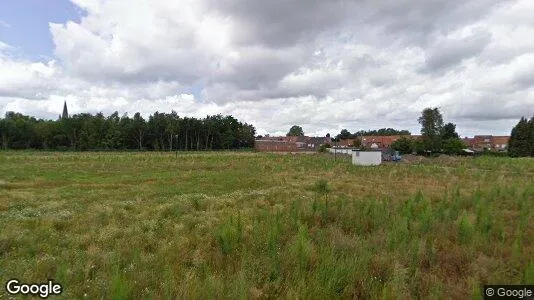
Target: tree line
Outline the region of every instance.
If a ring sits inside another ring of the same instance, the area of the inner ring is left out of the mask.
[[[410,131],[406,130],[399,130],[392,128],[382,128],[377,130],[360,130],[352,133],[346,129],[342,129],[339,134],[335,137],[334,141],[339,141],[342,139],[355,139],[362,136],[383,136],[406,135],[411,135]]]
[[[146,121],[140,113],[136,113],[131,117],[126,114],[119,116],[118,111],[106,117],[101,113],[94,114],[84,113],[78,114],[57,120],[45,120],[13,112],[7,112],[4,118],[0,118],[0,144],[2,149],[88,150],[154,150],[158,151],[181,150],[208,150],[252,148],[254,144],[255,129],[253,125],[241,122],[232,116],[213,115],[201,119],[186,117],[181,117],[174,111],[170,113],[152,113]]]
[[[508,152],[510,156],[515,157],[525,157],[529,156],[534,157],[534,115],[529,121],[523,116],[513,129],[512,129],[508,147]]]

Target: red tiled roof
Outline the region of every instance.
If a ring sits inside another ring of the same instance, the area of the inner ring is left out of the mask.
[[[380,147],[390,147],[392,143],[400,138],[402,136],[397,135],[395,136],[362,136],[361,139],[362,140],[362,144],[370,146],[370,145],[375,144]]]
[[[508,144],[510,137],[508,136],[494,136],[493,139],[493,144]]]

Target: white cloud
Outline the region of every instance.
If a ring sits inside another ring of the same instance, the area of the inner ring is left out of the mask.
[[[9,28],[11,28],[11,25],[10,24],[6,22],[1,19],[0,20],[0,27]]]
[[[5,51],[13,49],[13,47],[8,44],[1,41],[0,42],[0,56],[2,56],[2,51]]]
[[[202,117],[208,114],[230,114],[257,127],[259,133],[285,133],[292,124],[301,124],[308,134],[336,133],[342,128],[353,130],[381,127],[395,127],[418,132],[417,116],[427,106],[440,106],[446,119],[458,123],[458,129],[464,134],[483,133],[506,134],[522,114],[533,114],[534,76],[531,66],[534,62],[534,19],[534,5],[530,0],[507,1],[487,0],[414,1],[402,0],[397,2],[333,0],[325,4],[319,1],[281,1],[187,0],[181,1],[149,0],[71,0],[86,13],[81,21],[50,25],[56,57],[48,62],[23,61],[7,54],[9,45],[0,44],[0,113],[12,109],[42,117],[56,118],[66,98],[71,112],[140,112],[145,115],[157,111],[176,111],[181,115]]]

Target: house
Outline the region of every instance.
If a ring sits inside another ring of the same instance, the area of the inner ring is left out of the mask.
[[[492,148],[492,136],[490,135],[478,135],[474,136],[472,144],[473,144],[473,149],[480,150],[491,150]]]
[[[260,139],[255,141],[255,150],[262,152],[288,152],[297,151],[297,149],[296,144],[285,140],[267,139]]]
[[[493,149],[497,151],[507,151],[509,141],[510,137],[508,136],[494,136],[493,139]]]
[[[472,138],[466,137],[461,139],[464,144],[469,148],[467,149],[473,149],[474,141],[474,139]]]
[[[321,146],[327,144],[331,145],[331,141],[332,142],[330,137],[311,137],[307,139],[306,138],[305,144],[306,142],[306,147],[308,151],[318,151]]]
[[[362,136],[361,139],[362,146],[373,149],[375,149],[390,148],[392,143],[401,138],[400,134],[394,136]]]
[[[463,142],[467,145],[469,149],[472,149],[476,151],[506,151],[508,147],[509,136],[503,136],[481,135],[476,135],[472,138],[462,138]]]

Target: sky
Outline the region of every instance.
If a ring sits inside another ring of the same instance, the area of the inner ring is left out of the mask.
[[[71,113],[141,113],[145,117],[154,112],[176,111],[180,116],[199,117],[216,114],[229,114],[256,127],[258,134],[283,135],[294,125],[301,125],[307,135],[338,134],[343,127],[351,131],[389,127],[409,130],[414,134],[421,132],[417,119],[425,107],[439,107],[446,122],[454,122],[461,136],[480,134],[508,135],[520,117],[534,114],[534,0],[270,0],[52,0],[0,1],[0,114],[15,111],[41,118],[54,119],[61,113],[65,100]]]

